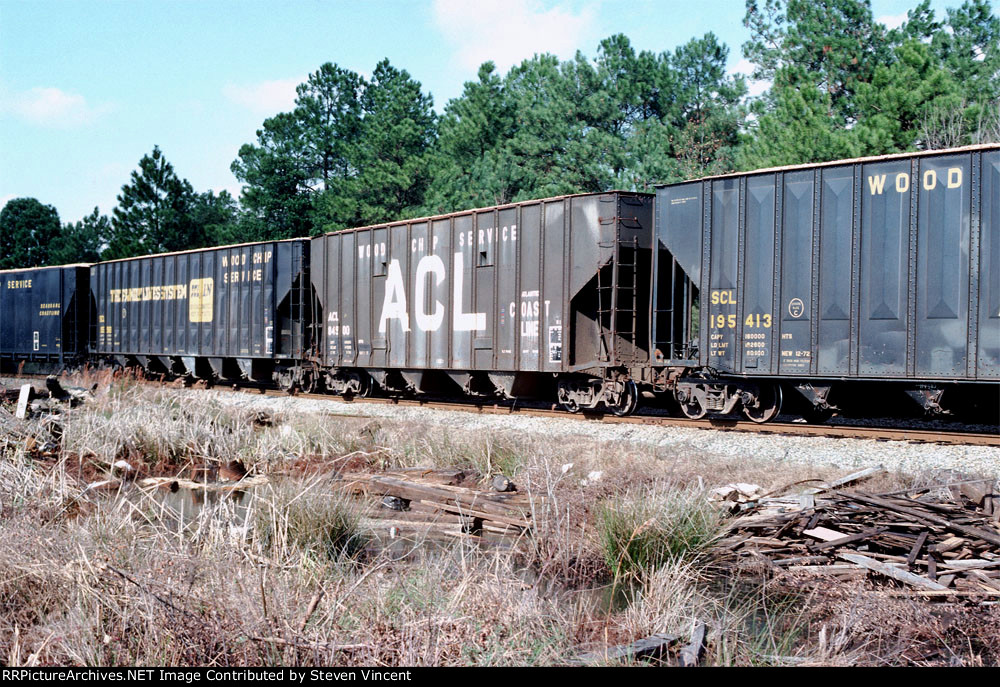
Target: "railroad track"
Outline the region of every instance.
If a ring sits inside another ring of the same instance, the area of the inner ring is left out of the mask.
[[[625,424],[672,427],[684,427],[706,430],[744,432],[793,436],[809,436],[960,445],[991,446],[1000,447],[1000,435],[993,433],[888,427],[826,424],[807,424],[791,422],[772,422],[761,424],[736,418],[694,420],[683,418],[641,414],[623,417],[597,412],[581,412],[574,414],[561,410],[509,404],[397,398],[361,398],[347,399],[330,395],[296,393],[293,397],[357,404],[375,404],[436,409],[493,415],[515,415],[523,417],[547,417],[613,424]],[[270,389],[241,388],[242,392],[260,392],[274,396],[289,396],[286,392]]]
[[[607,424],[626,424],[669,427],[682,427],[706,430],[799,436],[863,439],[882,441],[903,441],[917,443],[1000,447],[1000,434],[965,431],[948,431],[936,429],[834,424],[810,424],[790,422],[771,422],[760,424],[736,418],[691,420],[686,418],[641,414],[622,417],[607,413],[582,411],[573,415],[561,409],[519,405],[512,403],[468,402],[410,398],[351,398],[315,393],[295,393],[292,397],[362,405],[367,404],[390,405],[495,415],[514,415],[522,417],[549,417]],[[232,387],[211,387],[215,390],[236,393],[254,393],[287,398],[289,393],[272,388],[248,385]],[[43,378],[47,375],[21,374],[21,378],[32,379]],[[147,379],[150,384],[168,384]]]

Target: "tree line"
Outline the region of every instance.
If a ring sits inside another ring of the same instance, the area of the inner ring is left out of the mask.
[[[750,82],[770,84],[762,94],[749,98],[747,78],[725,72],[730,50],[712,32],[667,52],[636,51],[624,34],[602,40],[593,59],[581,53],[565,61],[540,53],[502,74],[488,61],[438,116],[431,97],[408,72],[381,60],[368,79],[332,63],[323,64],[298,87],[294,108],[264,120],[253,141],[242,146],[230,168],[243,187],[239,201],[226,192],[198,192],[176,173],[159,148],[144,156],[119,195],[110,218],[96,209],[78,222],[62,225],[54,208],[32,198],[13,199],[0,212],[0,268],[93,261],[239,242],[278,239],[554,195],[619,189],[649,191],[654,184],[757,168],[1000,141],[1000,19],[993,14],[990,0],[967,0],[938,18],[925,0],[910,10],[902,26],[890,30],[874,19],[869,0],[746,0],[745,24],[752,33],[741,52],[753,66]]]

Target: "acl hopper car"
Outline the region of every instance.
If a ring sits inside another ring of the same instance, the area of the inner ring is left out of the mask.
[[[760,422],[772,418],[781,406],[782,388],[796,388],[820,414],[831,409],[829,393],[839,382],[846,396],[859,387],[844,382],[893,382],[929,410],[939,410],[942,393],[982,396],[996,403],[1000,373],[1000,146],[992,145],[945,151],[869,158],[735,174],[657,187],[656,299],[673,292],[672,275],[680,268],[698,286],[700,310],[697,322],[683,316],[653,317],[654,365],[661,366],[659,384],[672,386],[685,413],[691,417],[730,412],[741,400],[746,414]],[[695,354],[683,351],[685,342],[698,343]]]
[[[43,372],[54,371],[83,362],[87,353],[87,340],[90,305],[89,276],[89,265],[69,265],[65,266],[0,271],[0,366],[6,371],[14,370],[23,364],[23,370],[30,372]]]
[[[306,355],[311,321],[308,272],[309,240],[291,240],[238,245],[119,260],[92,265],[90,280],[96,307],[91,323],[91,347],[95,357],[125,366],[139,366],[152,373],[173,374],[212,379],[288,382],[288,370]]]
[[[322,319],[319,356],[314,362],[330,391],[366,393],[374,386],[389,391],[498,394],[509,397],[554,394],[567,410],[604,404],[616,412],[631,412],[638,399],[636,383],[649,369],[649,318],[653,200],[651,195],[615,192],[540,200],[326,234],[312,240],[312,278]]]

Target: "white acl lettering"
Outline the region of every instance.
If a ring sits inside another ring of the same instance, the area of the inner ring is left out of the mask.
[[[441,326],[444,316],[444,306],[439,300],[435,300],[433,314],[427,314],[424,310],[425,297],[426,277],[429,272],[433,272],[436,278],[435,283],[438,287],[445,278],[445,267],[441,258],[435,255],[427,255],[420,259],[417,266],[415,280],[416,325],[424,331],[437,331]]]
[[[442,259],[435,255],[426,255],[418,261],[415,272],[415,314],[416,326],[423,331],[439,331],[444,319],[445,305],[435,298],[433,312],[427,313],[425,307],[428,274],[433,272],[436,287],[446,280],[446,268]],[[398,319],[404,332],[410,331],[405,285],[399,261],[393,259],[388,265],[382,309],[378,331],[385,334],[388,320]],[[453,325],[454,331],[480,331],[486,329],[486,314],[481,312],[467,313],[462,311],[462,303],[464,276],[464,257],[462,252],[455,252],[454,311]]]
[[[486,314],[481,312],[473,313],[462,313],[463,282],[464,278],[464,261],[463,252],[455,252],[454,261],[454,312],[453,325],[454,331],[480,331],[486,329]]]
[[[410,331],[406,302],[405,287],[398,260],[392,260],[388,266],[385,293],[379,327],[379,333],[385,333],[387,320],[391,318],[400,320],[404,332]]]

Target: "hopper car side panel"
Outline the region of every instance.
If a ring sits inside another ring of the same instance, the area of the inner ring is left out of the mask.
[[[981,213],[978,218],[973,216],[973,236],[979,236],[979,244],[972,247],[978,249],[980,266],[977,283],[974,279],[969,290],[973,295],[973,322],[978,324],[978,331],[970,331],[970,338],[976,341],[976,356],[970,359],[979,379],[1000,379],[1000,149],[983,154],[981,181],[979,189]],[[972,191],[975,198],[977,189]]]
[[[13,368],[22,361],[41,364],[54,370],[68,364],[79,362],[85,356],[90,308],[89,291],[89,265],[66,266],[0,271],[0,355],[5,367]]]

